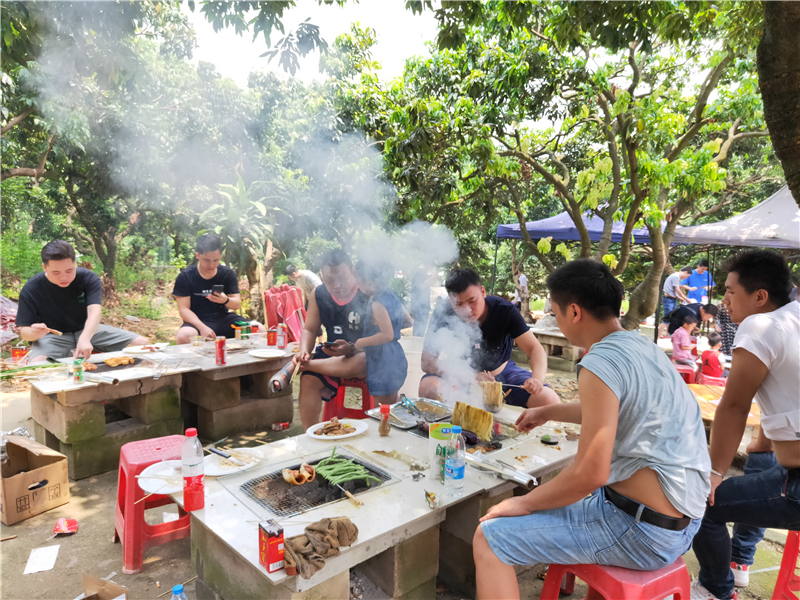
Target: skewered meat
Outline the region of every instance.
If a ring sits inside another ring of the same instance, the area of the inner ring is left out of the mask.
[[[83,365],[84,370],[88,372],[89,371],[93,371],[97,370],[97,365],[94,363],[84,362]]]
[[[133,365],[135,361],[133,358],[125,356],[121,356],[117,357],[112,357],[104,360],[105,364],[113,368],[126,365]]]

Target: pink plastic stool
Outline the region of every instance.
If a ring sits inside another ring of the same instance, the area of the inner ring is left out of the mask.
[[[727,378],[723,377],[715,377],[699,373],[697,377],[697,384],[713,385],[718,386],[725,387],[727,382]]]
[[[784,549],[783,556],[777,580],[771,600],[797,600],[797,596],[794,592],[800,591],[800,578],[796,573],[798,557],[800,553],[800,531],[789,531],[787,537]]]
[[[356,419],[363,419],[367,418],[366,411],[375,407],[374,398],[370,395],[366,381],[358,379],[341,380],[335,399],[325,403],[323,415],[323,420],[328,421],[334,417]],[[355,409],[345,408],[344,403],[346,388],[357,388],[361,390],[362,398],[362,409]]]
[[[121,541],[123,548],[123,573],[132,574],[143,571],[143,550],[168,542],[190,536],[190,515],[179,508],[179,517],[176,521],[151,525],[145,523],[144,510],[174,503],[168,495],[154,494],[142,502],[136,502],[146,495],[138,484],[136,477],[147,467],[163,460],[180,460],[184,436],[174,435],[129,443],[122,446],[120,454],[115,529],[113,542]]]
[[[687,384],[691,384],[695,383],[695,370],[691,366],[678,364],[673,364],[682,377]]]
[[[565,575],[578,578],[588,583],[589,589],[585,600],[660,600],[673,594],[674,600],[689,600],[691,580],[683,559],[679,557],[673,564],[655,571],[639,571],[618,567],[612,567],[592,564],[572,565],[549,565],[540,600],[558,600],[560,586]]]

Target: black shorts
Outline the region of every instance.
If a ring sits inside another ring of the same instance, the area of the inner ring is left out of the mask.
[[[212,321],[201,321],[206,325],[212,329],[218,337],[222,336],[228,338],[235,338],[235,329],[230,325],[232,325],[239,321],[250,321],[247,319],[242,317],[235,313],[231,312],[221,316],[218,320]],[[184,322],[181,326],[181,328],[188,327],[195,328],[194,325]]]

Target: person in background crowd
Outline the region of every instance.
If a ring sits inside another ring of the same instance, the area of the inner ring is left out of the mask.
[[[314,289],[323,283],[316,274],[308,270],[300,270],[293,264],[286,267],[285,272],[287,276],[292,282],[297,284],[301,288],[304,299],[304,306],[306,310],[308,309],[309,299],[314,293]]]
[[[734,340],[738,325],[732,322],[728,313],[723,304],[718,306],[718,312],[715,318],[715,326],[716,332],[720,334],[722,340],[721,351],[725,355],[730,357]]]
[[[685,316],[691,315],[696,318],[698,323],[702,322],[706,322],[717,316],[718,310],[717,306],[710,304],[705,305],[695,304],[689,304],[677,308],[671,313],[669,321],[668,332],[671,336],[675,330],[683,325]]]
[[[413,319],[413,336],[420,337],[424,337],[427,327],[431,309],[430,294],[431,296],[431,287],[437,283],[438,277],[435,267],[431,264],[422,264],[415,272],[412,278],[411,289],[411,293],[410,312]]]
[[[233,270],[221,264],[221,239],[215,234],[208,233],[197,237],[195,256],[197,263],[188,267],[181,272],[176,279],[173,291],[183,323],[177,332],[177,344],[185,344],[198,335],[207,338],[223,337],[230,338],[235,337],[235,330],[231,325],[244,319],[232,311],[238,310],[241,306],[240,292],[237,277]]]
[[[36,274],[26,282],[20,294],[16,323],[19,328],[22,339],[32,343],[27,357],[31,363],[43,362],[50,358],[67,358],[74,352],[76,358],[88,359],[94,350],[105,352],[119,351],[130,345],[143,345],[148,343],[147,338],[128,331],[101,324],[102,283],[99,277],[88,269],[77,267],[75,250],[68,242],[61,240],[49,242],[41,251],[43,273]],[[61,335],[55,334],[50,330],[58,331]]]
[[[708,268],[710,263],[704,259],[699,261],[697,268],[691,273],[686,282],[690,289],[688,295],[690,302],[698,303],[702,303],[704,295],[710,301],[712,288],[716,285]]]
[[[721,362],[721,354],[722,338],[720,334],[713,332],[708,335],[708,341],[710,349],[703,352],[701,356],[701,373],[711,377],[728,377],[728,371],[723,369]]]
[[[588,259],[572,260],[549,275],[547,282],[559,328],[572,345],[590,349],[578,367],[579,402],[557,404],[525,410],[516,422],[519,431],[528,431],[549,421],[582,423],[577,457],[555,477],[526,494],[507,499],[489,509],[475,533],[473,543],[478,600],[520,598],[514,565],[547,564],[603,564],[645,571],[665,568],[688,550],[703,515],[708,491],[710,466],[700,406],[662,350],[637,332],[623,330],[619,318],[624,288],[605,265]]]
[[[678,307],[679,302],[688,304],[689,300],[684,291],[689,287],[681,283],[688,278],[692,271],[691,267],[686,266],[668,276],[665,281],[663,288],[662,306],[663,308],[662,323],[659,327],[659,335],[663,336],[666,332],[669,321],[670,314]]]
[[[523,290],[523,295],[527,296],[529,294],[528,285],[528,280],[522,271],[518,267],[517,272],[519,283],[519,287]],[[521,311],[522,295],[521,297],[520,293],[515,284],[515,291],[514,302],[513,302],[517,309]]]
[[[692,315],[686,315],[683,320],[683,324],[673,332],[671,338],[673,346],[673,350],[672,359],[674,363],[695,367],[695,359],[690,352],[694,346],[691,339],[691,335],[697,325],[697,318]]]
[[[785,259],[775,252],[764,250],[747,250],[732,256],[721,268],[727,272],[723,302],[732,320],[740,324],[735,339],[728,383],[716,410],[710,436],[711,484],[707,510],[693,544],[700,567],[699,580],[692,585],[691,600],[712,600],[735,599],[736,565],[752,563],[752,556],[733,556],[727,523],[751,527],[751,533],[759,533],[755,528],[797,529],[800,525],[800,344],[800,304],[790,301],[790,273]],[[747,447],[749,453],[744,475],[723,480],[738,450],[754,396],[761,411],[761,432],[756,442]],[[749,464],[757,458],[759,464],[754,468]],[[768,454],[774,451],[774,462]]]

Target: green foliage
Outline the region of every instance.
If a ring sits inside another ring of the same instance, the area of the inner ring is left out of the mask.
[[[38,240],[32,239],[28,227],[28,222],[22,213],[18,219],[8,224],[4,219],[4,229],[0,246],[0,260],[3,270],[20,278],[23,282],[42,270],[42,263],[40,253],[42,245]]]

